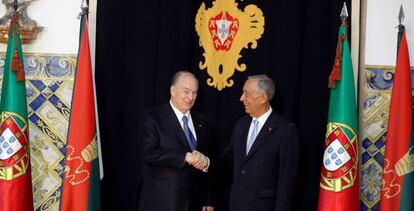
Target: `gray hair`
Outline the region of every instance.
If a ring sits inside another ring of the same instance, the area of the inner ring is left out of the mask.
[[[264,92],[268,97],[270,102],[270,100],[272,100],[275,94],[275,84],[273,80],[271,78],[264,74],[260,74],[262,75],[253,75],[248,77],[248,79],[256,79],[257,81],[257,87],[260,92]]]
[[[184,70],[180,71],[179,71],[174,74],[172,78],[171,83],[172,86],[176,85],[176,84],[180,77],[185,75],[190,76],[197,82],[197,86],[198,84],[198,80],[195,76],[195,75],[188,71]]]

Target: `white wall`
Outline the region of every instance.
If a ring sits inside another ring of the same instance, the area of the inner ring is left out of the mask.
[[[35,0],[29,6],[27,10],[29,17],[38,22],[38,25],[44,27],[37,40],[34,41],[30,44],[23,45],[23,53],[30,53],[67,54],[77,54],[79,33],[80,20],[76,18],[80,11],[81,0]],[[0,5],[0,16],[5,15],[5,8],[3,4]],[[0,51],[5,53],[6,44],[0,42]]]
[[[397,36],[398,31],[396,27],[398,24],[398,17],[400,6],[402,3],[405,15],[405,19],[403,22],[406,28],[409,51],[410,51],[410,63],[412,67],[414,64],[414,0],[367,0],[367,13],[365,61],[365,65],[384,65],[395,66],[396,60]]]

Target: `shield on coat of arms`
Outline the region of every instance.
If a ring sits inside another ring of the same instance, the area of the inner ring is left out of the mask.
[[[357,178],[357,167],[358,163],[356,134],[354,132],[351,128],[344,124],[336,123],[328,123],[328,131],[325,143],[325,149],[322,169],[320,186],[321,188],[329,191],[338,192],[353,186],[354,183]]]
[[[0,144],[0,168],[5,168],[13,166],[17,163],[24,157],[27,152],[27,140],[26,136],[22,130],[11,115],[8,115],[1,125]]]
[[[214,17],[210,19],[209,30],[214,44],[214,48],[217,50],[221,50],[228,51],[231,47],[231,45],[237,33],[239,23],[237,18],[233,18],[228,12],[220,12],[219,14]]]
[[[356,164],[356,150],[354,145],[340,126],[338,126],[327,136],[325,144],[326,148],[324,153],[322,173],[323,176],[329,179],[339,178],[345,175],[350,171],[355,168]]]
[[[334,171],[338,169],[347,163],[351,158],[349,154],[345,149],[344,147],[338,139],[336,139],[325,149],[324,156],[324,165],[326,169],[330,171]]]
[[[9,158],[18,152],[22,147],[22,146],[15,136],[14,135],[9,128],[6,128],[5,132],[4,130],[0,137],[0,158],[1,160],[5,160]]]

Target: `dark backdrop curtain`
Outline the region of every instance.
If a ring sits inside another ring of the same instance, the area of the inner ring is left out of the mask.
[[[103,193],[104,210],[135,210],[137,206],[140,181],[140,160],[138,151],[137,126],[137,119],[145,109],[168,102],[171,76],[178,70],[190,70],[200,79],[199,95],[194,109],[204,114],[213,129],[215,152],[219,153],[227,143],[235,120],[244,114],[243,107],[239,100],[243,83],[250,74],[267,74],[276,81],[276,96],[271,105],[280,114],[295,122],[300,132],[301,154],[298,183],[291,185],[297,190],[295,208],[299,210],[316,210],[319,187],[319,179],[323,148],[329,93],[327,86],[335,51],[340,20],[339,16],[343,2],[328,0],[307,1],[303,0],[249,0],[237,1],[239,9],[243,10],[246,5],[255,4],[263,11],[265,19],[265,31],[256,49],[242,49],[240,63],[244,63],[248,66],[246,72],[234,72],[234,86],[220,91],[206,85],[207,71],[198,69],[198,63],[204,60],[202,56],[203,49],[199,47],[194,25],[195,14],[203,1],[197,0],[126,0],[122,1],[100,0],[98,4],[97,26],[96,79],[99,118],[104,168]],[[225,210],[227,185],[222,188],[218,211]],[[212,7],[212,1],[206,0],[206,7]],[[350,1],[346,2],[350,10]]]

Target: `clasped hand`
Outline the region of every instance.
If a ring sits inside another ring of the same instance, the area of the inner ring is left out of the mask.
[[[197,169],[202,170],[206,168],[208,164],[208,158],[203,154],[198,151],[194,150],[193,152],[187,152],[185,159],[185,160],[188,164],[193,166]]]

